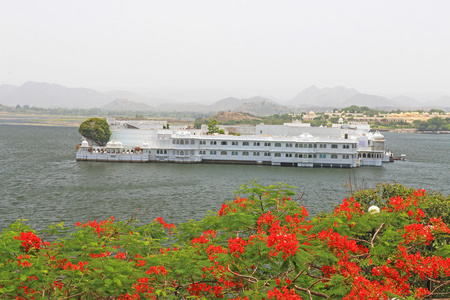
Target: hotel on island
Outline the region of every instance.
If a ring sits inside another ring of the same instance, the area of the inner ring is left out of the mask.
[[[311,127],[309,123],[303,123],[296,121],[282,125],[230,126],[225,125],[219,126],[226,134],[207,134],[209,128],[203,124],[201,129],[189,129],[185,126],[171,126],[168,130],[166,121],[117,121],[113,118],[107,118],[111,133],[111,141],[107,143],[106,147],[91,145],[84,139],[77,149],[76,160],[81,161],[126,162],[155,162],[200,163],[252,164],[282,166],[351,168],[362,166],[380,166],[389,159],[384,150],[384,136],[378,132],[372,133],[368,124],[360,123],[354,123],[344,124],[342,119],[331,127]]]

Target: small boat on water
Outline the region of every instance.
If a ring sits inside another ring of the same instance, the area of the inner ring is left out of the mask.
[[[394,157],[394,161],[395,160],[405,161],[406,159],[406,154],[401,154],[400,157]]]

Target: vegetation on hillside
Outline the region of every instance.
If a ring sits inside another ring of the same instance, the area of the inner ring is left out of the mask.
[[[399,185],[380,184],[376,189],[357,191],[337,205],[333,211],[310,217],[300,198],[296,198],[288,185],[280,184],[265,187],[252,183],[241,187],[236,198],[222,205],[218,212],[210,212],[201,220],[175,225],[158,218],[149,224],[140,225],[134,217],[127,221],[116,221],[114,217],[101,221],[78,222],[71,231],[62,224],[48,226],[48,230],[37,233],[21,219],[0,234],[0,264],[1,268],[0,299],[96,299],[113,300],[150,299],[222,299],[246,300],[255,299],[333,299],[357,300],[447,298],[450,293],[450,216],[450,196],[409,188]]]
[[[413,121],[413,126],[419,130],[422,131],[450,131],[450,118],[446,118],[444,119],[439,117],[435,117],[430,119],[425,122],[421,121]]]
[[[372,109],[366,106],[362,106],[360,107],[355,105],[351,105],[351,106],[343,108],[340,111],[339,109],[340,112],[357,113],[363,113],[367,116],[371,116],[369,117],[375,116],[379,114],[383,114],[388,113],[384,110],[380,110]]]
[[[262,123],[269,125],[282,125],[283,123],[292,122],[292,115],[288,114],[276,114],[268,116],[262,117],[257,117],[247,113],[233,112],[220,112],[218,113],[206,118],[197,118],[195,122],[202,124],[208,124],[212,120],[217,120],[217,124],[222,125],[256,125]]]
[[[210,114],[190,112],[171,112],[155,111],[151,112],[131,111],[109,111],[98,108],[83,109],[79,108],[43,108],[25,105],[23,106],[17,105],[16,107],[4,106],[0,105],[0,111],[11,113],[21,114],[44,115],[76,116],[97,117],[114,117],[132,119],[143,119],[147,118],[158,119],[186,119],[205,118],[210,116]]]
[[[98,117],[102,118],[109,117],[115,117],[119,119],[133,120],[134,119],[162,119],[169,120],[175,125],[177,122],[190,123],[196,128],[200,128],[202,124],[208,124],[212,120],[217,120],[217,124],[222,125],[256,125],[262,123],[269,125],[282,125],[283,123],[292,122],[294,116],[290,114],[278,114],[262,117],[254,116],[248,113],[232,112],[220,112],[215,114],[209,113],[181,112],[162,112],[158,111],[148,112],[124,111],[107,111],[96,108],[88,109],[73,109],[57,108],[49,109],[34,107],[17,105],[16,107],[0,106],[0,111],[11,113],[39,115],[62,116],[79,116]],[[434,118],[426,122],[417,121],[410,123],[403,121],[390,121],[383,119],[372,121],[368,121],[372,128],[377,129],[416,128],[422,131],[448,131],[450,120]],[[342,112],[345,120],[353,121],[354,117],[349,113],[356,113],[363,114],[368,117],[376,116],[387,113],[386,111],[372,109],[366,106],[361,107],[353,105],[339,110],[335,108],[334,112]],[[331,117],[324,113],[317,113],[317,117],[313,120],[303,122],[309,122],[313,126],[331,126],[332,123],[337,123],[339,117]],[[430,109],[430,113],[444,114],[445,112],[439,109]],[[295,119],[301,119],[302,115],[297,115]],[[400,113],[400,110],[390,112]]]

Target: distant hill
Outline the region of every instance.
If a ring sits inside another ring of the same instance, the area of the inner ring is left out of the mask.
[[[443,96],[433,103],[434,105],[444,107],[448,109],[450,109],[450,96]]]
[[[241,99],[236,98],[232,97],[228,97],[228,98],[223,99],[216,102],[210,105],[209,108],[212,111],[228,111],[232,110],[233,111],[240,106],[245,102]]]
[[[423,106],[423,103],[411,97],[405,96],[398,96],[391,99],[392,101],[402,107],[419,107]]]
[[[91,89],[81,88],[67,88],[57,84],[41,83],[29,81],[20,86],[4,85],[0,86],[0,103],[10,106],[25,105],[48,108],[51,107],[58,107],[75,108],[81,107],[90,108],[99,106],[107,103],[108,99],[101,93]]]
[[[410,97],[402,96],[391,98],[361,93],[354,89],[340,86],[329,88],[318,88],[314,85],[307,88],[290,100],[283,103],[278,103],[267,98],[260,97],[242,98],[230,97],[222,99],[211,104],[205,104],[193,102],[185,103],[180,103],[157,97],[145,96],[128,91],[111,91],[103,93],[88,88],[68,88],[57,84],[43,83],[29,81],[20,86],[8,85],[0,85],[0,104],[9,106],[26,105],[47,108],[102,108],[107,110],[142,111],[152,110],[174,112],[188,112],[211,113],[222,111],[244,112],[262,116],[267,115],[289,113],[296,113],[309,110],[322,111],[353,105],[387,109],[442,108],[450,110],[450,96],[444,96],[434,101],[422,103]]]
[[[155,108],[143,102],[138,102],[127,100],[129,99],[120,98],[100,107],[101,109],[111,111],[151,111],[155,110]]]
[[[175,111],[180,112],[184,111],[189,112],[214,113],[224,111],[242,112],[260,116],[276,114],[277,113],[283,113],[290,112],[294,109],[276,103],[271,100],[259,97],[255,97],[247,99],[240,99],[232,97],[228,97],[209,105],[196,103],[167,103],[156,106],[156,109],[160,111]]]
[[[55,107],[72,108],[88,108],[101,107],[119,98],[126,98],[136,102],[145,102],[149,103],[156,102],[162,102],[165,100],[151,98],[134,94],[126,91],[114,91],[103,93],[91,89],[83,88],[70,88],[59,85],[42,82],[37,82],[29,81],[20,86],[8,85],[0,85],[0,104],[9,106],[26,105],[47,108]]]
[[[115,90],[117,91],[112,91],[104,92],[103,95],[107,97],[109,99],[128,99],[133,102],[144,102],[150,105],[154,106],[163,103],[165,103],[169,100],[155,97],[151,97],[140,95],[129,91],[119,90]]]
[[[339,86],[331,88],[324,88],[320,89],[313,85],[307,88],[300,93],[292,99],[286,102],[285,104],[301,107],[320,106],[343,107],[344,103],[353,97],[359,94],[359,92],[352,88],[351,89]]]
[[[293,109],[288,107],[274,102],[271,100],[259,97],[254,97],[244,100],[243,104],[237,108],[234,109],[234,111],[248,113],[254,115],[260,116],[264,116],[276,114],[282,114],[295,111]]]
[[[391,106],[398,106],[398,104],[391,100],[385,97],[374,95],[362,94],[360,93],[353,96],[342,104],[345,108],[346,107],[353,105],[362,106],[366,106],[372,108],[384,107]]]
[[[208,112],[208,105],[204,104],[201,104],[193,102],[188,102],[190,103],[167,103],[161,104],[156,107],[156,110],[160,111],[181,112]]]
[[[208,118],[211,120],[216,119],[219,123],[228,124],[232,121],[237,121],[241,122],[245,120],[261,120],[261,119],[251,115],[245,113],[237,112],[222,111]]]

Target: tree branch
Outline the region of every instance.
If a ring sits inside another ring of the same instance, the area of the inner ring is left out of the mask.
[[[295,288],[302,291],[307,292],[310,296],[310,299],[312,299],[312,297],[311,295],[313,295],[328,299],[329,297],[328,295],[318,292],[312,291],[308,289],[294,285]]]
[[[378,234],[384,225],[384,223],[382,223],[373,236],[371,242],[371,247],[374,247],[374,244],[373,243],[375,238]]]

